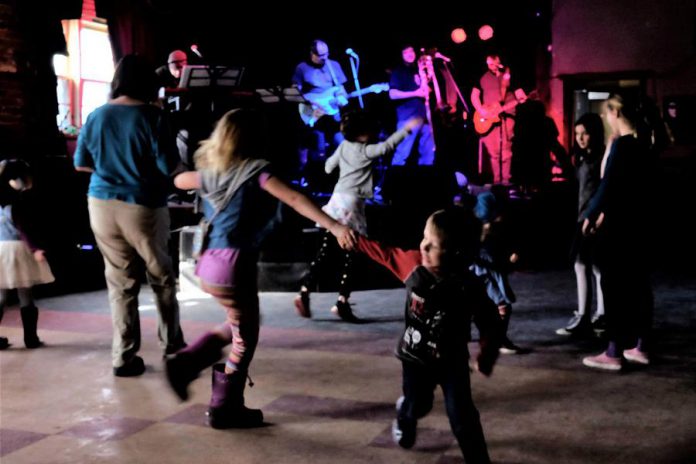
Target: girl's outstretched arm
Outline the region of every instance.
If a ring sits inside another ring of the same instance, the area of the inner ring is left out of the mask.
[[[270,194],[291,207],[301,215],[319,224],[331,232],[337,239],[340,246],[345,249],[353,249],[357,241],[356,233],[348,227],[339,223],[326,214],[307,197],[301,193],[293,189],[284,182],[275,176],[271,176],[261,187]]]

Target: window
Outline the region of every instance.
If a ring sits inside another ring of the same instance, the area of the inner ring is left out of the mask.
[[[86,27],[82,26],[80,33],[81,93],[81,126],[85,122],[88,114],[108,100],[111,82],[114,70],[113,57],[106,27],[98,28],[92,26]]]
[[[58,55],[54,56],[54,68],[58,79],[57,88],[59,111],[57,123],[63,133],[74,135],[92,111],[107,102],[114,70],[113,57],[108,35],[107,26],[95,21],[84,20],[63,20],[63,27],[68,47],[68,56]]]
[[[57,99],[58,105],[57,124],[60,129],[65,132],[69,132],[69,129],[72,123],[71,93],[72,95],[71,81],[68,76],[67,67],[67,57],[62,55],[55,55],[53,62],[57,78]]]

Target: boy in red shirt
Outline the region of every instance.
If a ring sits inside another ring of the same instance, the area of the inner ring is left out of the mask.
[[[479,329],[481,350],[471,366],[486,376],[490,375],[497,356],[502,334],[496,307],[488,297],[483,282],[467,270],[478,250],[481,224],[470,211],[441,210],[432,214],[427,220],[419,250],[409,250],[387,247],[361,236],[357,248],[390,270],[405,283],[407,291],[405,311],[406,328],[396,350],[396,355],[402,362],[403,384],[403,396],[397,403],[398,413],[392,427],[393,438],[401,447],[410,448],[415,444],[417,420],[425,416],[432,408],[434,389],[438,383],[443,390],[446,408],[452,429],[467,463],[486,463],[490,462],[478,412],[471,397],[468,343],[470,339],[470,326],[472,319]]]

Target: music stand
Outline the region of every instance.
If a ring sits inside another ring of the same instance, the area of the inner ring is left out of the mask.
[[[240,85],[241,79],[244,71],[244,67],[238,66],[227,66],[217,65],[213,66],[197,65],[190,65],[183,68],[180,79],[179,88],[207,87],[236,87]]]
[[[256,89],[256,93],[260,98],[263,103],[278,103],[281,99],[276,90],[272,89],[260,88],[261,89]]]
[[[278,86],[271,88],[264,88],[256,89],[256,93],[261,99],[262,103],[277,103],[281,102],[300,103],[308,103],[297,87],[293,87],[283,88]]]
[[[223,87],[238,87],[242,78],[244,67],[239,66],[205,65],[187,65],[182,69],[180,80],[179,87],[186,89],[193,89],[195,88],[208,91],[210,96],[210,108],[212,113],[215,114],[215,99],[216,91]]]
[[[294,87],[283,88],[282,91],[283,99],[286,101],[296,103],[307,103],[307,101],[303,95],[302,95],[297,87],[293,86]]]

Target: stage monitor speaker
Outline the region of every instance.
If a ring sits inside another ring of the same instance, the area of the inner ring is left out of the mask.
[[[384,199],[392,205],[397,206],[437,209],[450,205],[456,188],[456,181],[452,173],[434,166],[390,166],[386,172],[382,194]]]

